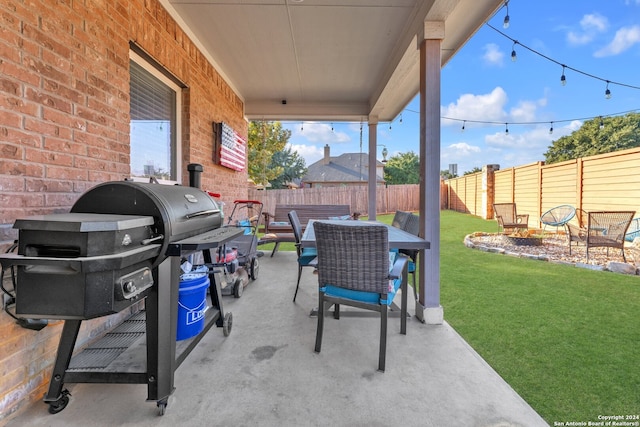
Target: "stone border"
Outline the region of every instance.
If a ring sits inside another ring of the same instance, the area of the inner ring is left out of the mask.
[[[521,258],[550,262],[558,264],[574,266],[579,268],[583,268],[596,271],[606,271],[623,274],[632,275],[640,275],[640,268],[628,263],[612,261],[607,261],[606,266],[589,264],[579,262],[577,263],[555,260],[546,255],[538,255],[509,251],[503,248],[485,245],[477,244],[472,241],[473,237],[493,235],[490,233],[475,233],[464,236],[464,245],[469,248],[479,250],[485,252],[501,254]]]

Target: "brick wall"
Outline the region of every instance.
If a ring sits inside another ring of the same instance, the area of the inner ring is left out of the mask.
[[[123,179],[129,175],[129,45],[133,42],[187,86],[182,95],[182,183],[188,183],[187,163],[203,164],[202,188],[221,193],[226,202],[246,197],[247,174],[232,171],[212,164],[212,122],[225,121],[242,135],[247,133],[242,102],[170,16],[156,0],[43,0],[35,2],[5,0],[0,3],[0,249],[3,253],[17,235],[11,226],[16,218],[37,214],[67,212],[81,193],[100,182]],[[58,321],[39,332],[19,328],[5,312],[0,314],[0,425],[30,402],[41,399],[46,390],[62,324]],[[120,315],[84,322],[79,342],[86,343],[119,320]]]

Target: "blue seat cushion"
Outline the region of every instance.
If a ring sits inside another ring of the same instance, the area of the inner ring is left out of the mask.
[[[315,248],[310,247],[308,248],[303,248],[302,252],[298,260],[299,264],[303,265],[307,265],[313,260],[317,257],[317,249]]]
[[[402,278],[397,278],[399,279],[390,280],[390,291],[387,295],[386,299],[382,299],[382,294],[371,292],[360,291],[342,288],[331,285],[326,285],[320,288],[320,291],[324,292],[326,295],[349,299],[361,302],[373,304],[388,305],[392,303],[395,296],[402,283]]]
[[[408,273],[415,273],[416,269],[416,265],[415,264],[413,261],[409,261],[408,264],[407,269]]]

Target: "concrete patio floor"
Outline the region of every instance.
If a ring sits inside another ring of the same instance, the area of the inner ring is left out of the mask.
[[[60,413],[51,416],[45,403],[37,402],[17,417],[8,422],[6,426],[172,426],[397,426],[521,426],[532,427],[549,425],[448,325],[425,325],[412,318],[408,323],[406,336],[399,335],[399,317],[390,315],[389,323],[386,373],[377,372],[379,322],[375,314],[345,307],[340,320],[327,317],[322,352],[316,355],[313,350],[317,319],[308,315],[317,304],[317,278],[306,268],[296,302],[292,302],[297,272],[295,252],[278,252],[272,259],[268,253],[260,259],[259,279],[248,286],[241,298],[223,297],[223,309],[233,313],[232,333],[225,338],[220,328],[213,327],[175,373],[175,391],[170,398],[165,414],[161,417],[154,402],[146,402],[146,386],[117,384],[66,384],[72,394],[70,404]]]

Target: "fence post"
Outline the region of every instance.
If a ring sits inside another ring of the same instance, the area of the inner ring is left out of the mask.
[[[493,206],[495,199],[495,171],[500,169],[498,164],[491,164],[483,166],[482,171],[482,200],[481,213],[483,219],[489,219],[493,218]]]

